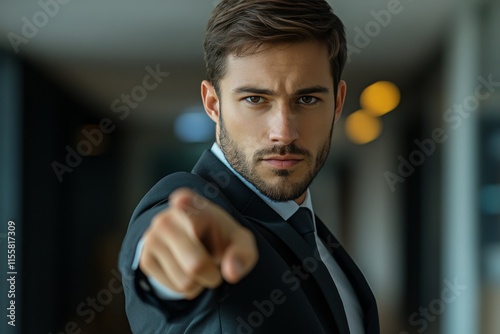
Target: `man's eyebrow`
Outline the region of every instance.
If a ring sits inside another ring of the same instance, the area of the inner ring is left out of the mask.
[[[299,95],[305,95],[317,93],[328,93],[330,92],[329,88],[322,86],[315,86],[307,88],[301,89],[300,89],[294,94]]]
[[[254,87],[248,86],[244,86],[235,89],[232,91],[238,94],[248,93],[252,94],[263,95],[270,95],[268,96],[276,95],[276,92],[273,91],[268,89],[261,89]]]
[[[271,96],[276,95],[276,92],[268,89],[262,89],[255,87],[248,86],[245,86],[234,89],[233,92],[239,94],[247,93],[261,95],[267,95]],[[295,95],[299,96],[300,95],[305,95],[317,93],[328,93],[330,92],[329,88],[322,86],[315,86],[311,87],[300,89],[295,92]]]

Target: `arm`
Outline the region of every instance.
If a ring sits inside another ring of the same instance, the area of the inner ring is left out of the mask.
[[[120,270],[122,274],[127,304],[127,314],[132,325],[140,331],[143,326],[150,326],[156,319],[153,315],[157,313],[154,309],[159,310],[168,319],[175,319],[188,314],[194,315],[210,306],[217,290],[206,289],[196,298],[188,300],[165,301],[151,285],[151,281],[138,265],[139,257],[134,268],[133,264],[140,240],[144,240],[145,236],[148,231],[153,235],[154,228],[152,222],[161,217],[167,221],[174,203],[176,203],[174,190],[186,184],[190,184],[194,189],[204,189],[206,183],[202,179],[197,179],[188,173],[176,173],[164,178],[153,187],[138,205],[132,217],[120,254]],[[250,246],[243,246],[249,249],[255,249],[249,254],[254,257],[256,262],[257,252],[253,240],[253,236],[251,236]],[[206,216],[204,210],[195,211],[196,207],[190,209],[184,206],[192,215],[197,211],[200,218]],[[197,198],[196,203],[201,200],[202,196],[194,197],[193,191],[188,191],[188,198]],[[210,204],[207,210],[211,211],[211,207],[217,207],[216,211],[223,210],[208,201],[204,204]],[[185,196],[180,196],[178,204],[187,204]],[[239,223],[229,219],[232,223],[246,231]],[[201,224],[218,226],[213,222],[206,222]],[[181,190],[180,195],[185,194],[187,190]],[[220,271],[219,276],[224,277]],[[229,276],[228,281],[232,281]],[[160,226],[165,223],[159,223]]]

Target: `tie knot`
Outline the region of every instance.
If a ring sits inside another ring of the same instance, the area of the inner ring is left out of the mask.
[[[301,207],[290,217],[288,221],[295,230],[303,237],[310,233],[314,232],[314,226],[311,213],[309,209]]]

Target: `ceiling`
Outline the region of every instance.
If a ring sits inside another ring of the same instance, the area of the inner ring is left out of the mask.
[[[205,26],[211,11],[218,1],[183,0],[144,1],[122,0],[98,1],[41,0],[8,2],[4,0],[0,5],[0,47],[15,54],[12,41],[14,35],[23,36],[23,28],[27,21],[38,24],[39,28],[17,45],[18,55],[42,64],[63,81],[86,97],[109,104],[115,98],[141,80],[147,65],[161,64],[162,68],[171,73],[170,94],[166,94],[167,87],[153,93],[146,103],[151,110],[164,106],[166,97],[174,97],[179,109],[185,100],[199,99],[199,80],[203,79],[202,43]],[[439,48],[445,37],[446,29],[457,2],[452,0],[355,0],[329,1],[346,26],[351,58],[345,75],[362,84],[381,78],[402,82],[429,60]],[[383,24],[378,23],[376,15],[382,11],[391,15],[385,16]],[[359,31],[364,31],[366,35],[362,38]],[[194,93],[185,93],[181,88]]]

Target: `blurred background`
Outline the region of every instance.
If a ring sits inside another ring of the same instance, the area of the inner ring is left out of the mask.
[[[202,45],[206,23],[217,1],[172,0],[156,1],[41,0],[0,2],[0,244],[2,333],[129,333],[117,264],[118,251],[134,207],[151,186],[167,173],[191,169],[201,152],[213,144],[213,125],[204,113],[200,98],[200,82],[205,78]],[[338,0],[329,2],[347,27],[349,60],[344,77],[348,84],[348,97],[342,119],[337,124],[330,158],[312,187],[315,210],[337,235],[365,273],[378,300],[383,333],[499,334],[500,330],[500,112],[500,1],[494,0]],[[16,327],[9,325],[4,314],[9,303],[7,278],[8,221],[16,223]]]

